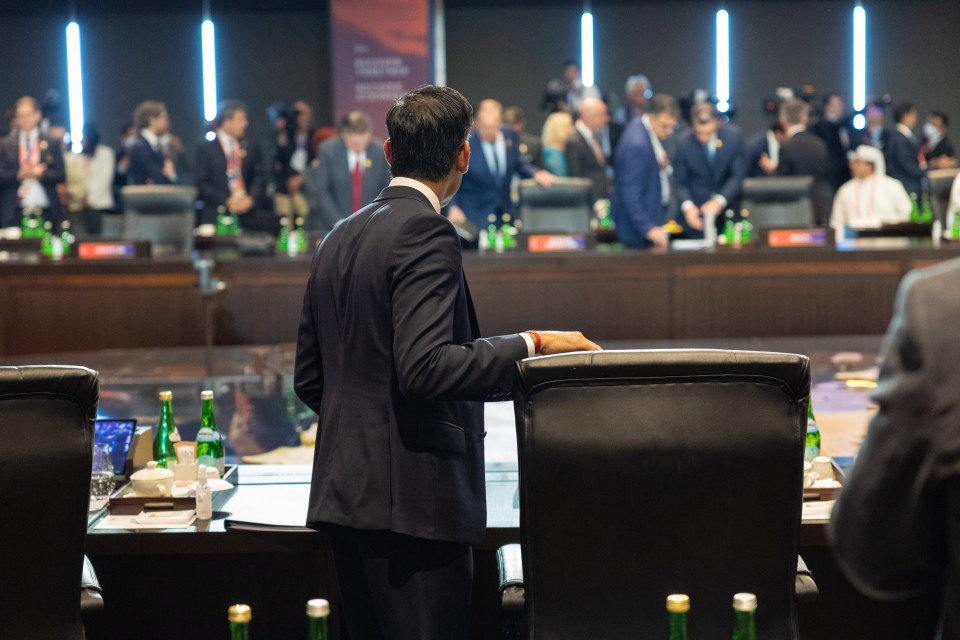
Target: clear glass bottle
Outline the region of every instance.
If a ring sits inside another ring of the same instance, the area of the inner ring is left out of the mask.
[[[734,596],[733,605],[735,613],[735,624],[732,636],[732,640],[757,640],[755,624],[755,614],[757,606],[757,599],[754,594],[746,593],[739,593]]]
[[[197,519],[202,520],[208,520],[212,519],[213,512],[212,505],[212,490],[208,483],[208,467],[202,464],[198,466],[198,475],[197,486],[195,492],[195,506]]]
[[[330,612],[330,607],[328,601],[323,599],[310,599],[306,605],[306,614],[308,618],[308,640],[328,640],[328,619]]]
[[[236,604],[228,607],[228,620],[230,628],[230,636],[231,640],[250,640],[250,625],[252,617],[252,610],[248,605],[242,604]]]
[[[666,602],[666,607],[669,618],[669,623],[667,640],[687,640],[687,614],[690,608],[690,600],[688,596],[684,594],[672,594],[667,597]]]
[[[197,436],[197,460],[198,464],[215,467],[222,478],[224,471],[225,452],[221,435],[217,428],[214,413],[214,394],[212,390],[205,390],[201,392],[202,411],[200,427]]]

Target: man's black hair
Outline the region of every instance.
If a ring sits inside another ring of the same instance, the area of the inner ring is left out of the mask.
[[[468,137],[473,118],[473,108],[463,95],[451,88],[429,85],[425,85],[401,97],[388,112],[386,122],[392,149],[391,172],[393,176],[438,182],[446,177],[455,163],[457,154]]]
[[[945,112],[938,110],[933,110],[930,115],[934,117],[940,118],[943,123],[944,128],[945,127],[949,126],[949,119]]]
[[[895,123],[899,124],[905,116],[916,109],[915,105],[912,102],[906,101],[897,104],[894,108],[893,114]]]

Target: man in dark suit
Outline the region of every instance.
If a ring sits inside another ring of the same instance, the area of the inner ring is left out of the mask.
[[[745,175],[745,167],[742,141],[738,133],[730,128],[720,126],[720,118],[713,104],[702,102],[693,106],[691,110],[692,130],[687,132],[680,138],[673,163],[677,194],[683,216],[682,223],[689,238],[700,238],[704,237],[704,219],[712,217],[719,232],[724,222],[722,214],[725,209],[738,210],[741,183]]]
[[[139,132],[127,149],[128,162],[127,179],[129,185],[160,184],[172,184],[176,182],[176,170],[173,160],[166,155],[161,144],[161,138],[170,132],[170,119],[165,105],[161,102],[149,100],[140,104],[134,112],[134,123]]]
[[[817,224],[826,226],[829,222],[832,202],[833,191],[828,181],[826,172],[828,153],[826,144],[818,137],[807,130],[810,108],[808,103],[799,99],[790,99],[780,105],[780,120],[785,132],[786,140],[781,147],[777,174],[783,176],[812,176],[814,181],[812,197]]]
[[[65,181],[65,171],[60,142],[40,132],[39,125],[42,115],[39,105],[33,97],[25,96],[14,104],[13,132],[0,142],[0,228],[19,227],[21,223],[21,213],[23,209],[42,210],[44,220],[59,224],[61,212],[57,186]]]
[[[897,126],[889,133],[884,150],[887,171],[887,175],[901,181],[909,194],[919,197],[922,190],[922,184],[926,174],[926,167],[921,165],[919,156],[920,148],[919,142],[913,132],[913,127],[917,124],[918,116],[916,106],[909,102],[904,102],[894,106],[894,118]]]
[[[453,226],[439,212],[454,195],[470,163],[469,133],[473,111],[464,97],[450,88],[426,86],[401,97],[387,115],[388,139],[383,150],[395,176],[379,197],[339,224],[327,235],[314,258],[306,289],[297,346],[294,386],[299,397],[320,416],[308,515],[309,525],[330,533],[348,637],[365,639],[461,640],[468,637],[473,545],[483,537],[486,522],[483,447],[483,400],[508,397],[516,361],[533,354],[599,349],[577,333],[531,332],[481,339],[462,268],[460,246]]]
[[[955,148],[948,135],[947,128],[949,121],[948,115],[941,111],[933,111],[928,117],[923,129],[924,139],[921,149],[922,156],[930,169],[942,169],[957,167],[957,156]]]
[[[248,123],[247,108],[237,100],[225,100],[220,106],[216,121],[216,139],[203,142],[197,147],[195,178],[199,198],[204,205],[199,219],[201,224],[215,224],[219,208],[224,207],[226,212],[239,218],[241,226],[245,226],[246,215],[254,209],[265,188],[261,153],[255,142],[246,138]]]
[[[374,199],[390,181],[390,170],[382,151],[383,141],[372,137],[372,122],[368,114],[355,110],[344,117],[339,125],[339,136],[321,143],[316,161],[305,173],[304,193],[310,205],[311,213],[309,227],[327,232],[338,222]]]
[[[884,342],[882,365],[874,399],[879,405],[830,520],[830,537],[839,564],[854,585],[871,598],[888,601],[923,597],[926,611],[939,611],[939,622],[927,620],[920,626],[939,629],[938,638],[960,638],[960,598],[956,597],[960,580],[960,515],[957,491],[960,474],[960,369],[956,366],[958,346],[952,329],[960,311],[960,261],[954,260],[908,274],[901,283],[893,317]]]
[[[783,127],[778,120],[767,129],[756,134],[748,139],[745,146],[745,150],[747,177],[764,177],[776,174],[780,147],[785,138]]]
[[[669,243],[669,237],[662,227],[665,221],[665,211],[670,201],[672,167],[662,143],[676,128],[679,112],[675,99],[667,94],[656,94],[649,103],[648,112],[639,118],[634,118],[624,130],[615,154],[617,176],[611,200],[611,214],[616,225],[618,238],[625,246],[637,248],[659,247],[664,249]]]
[[[587,98],[581,102],[579,116],[575,124],[575,131],[566,142],[565,152],[569,176],[589,178],[593,185],[591,195],[592,202],[608,198],[612,174],[608,172],[610,161],[603,148],[603,133],[605,129],[609,132],[612,126],[617,130],[607,137],[620,139],[620,125],[611,124],[606,105],[603,101],[595,98]],[[608,146],[615,149],[616,141],[609,141]]]
[[[543,156],[543,145],[540,137],[525,131],[526,119],[524,111],[518,106],[511,106],[504,109],[503,115],[506,126],[514,130],[520,137],[520,162],[532,165],[538,168],[545,168]]]
[[[274,208],[278,215],[297,215],[306,217],[310,210],[309,205],[303,192],[307,168],[314,162],[316,150],[312,142],[315,134],[313,123],[313,108],[305,101],[296,101],[289,112],[281,114],[278,124],[283,123],[276,132],[275,144],[273,152],[272,170],[275,186]]]
[[[474,152],[471,156],[469,170],[464,176],[459,190],[452,200],[448,212],[449,219],[456,224],[468,220],[478,227],[487,227],[489,216],[494,215],[499,220],[502,214],[514,214],[510,191],[511,178],[516,174],[523,178],[533,178],[542,186],[551,186],[555,181],[554,175],[521,161],[519,136],[513,130],[503,127],[502,105],[494,100],[483,100],[478,106],[474,131],[470,132],[469,142]]]
[[[837,189],[851,179],[849,166],[848,153],[852,148],[849,130],[844,123],[844,103],[837,93],[829,93],[824,96],[822,103],[822,111],[820,119],[809,130],[825,142],[828,151],[826,173],[827,178],[833,191]]]

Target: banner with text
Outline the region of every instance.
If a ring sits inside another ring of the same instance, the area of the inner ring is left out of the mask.
[[[334,117],[337,122],[350,111],[359,110],[366,112],[373,118],[375,136],[386,137],[385,116],[398,97],[419,86],[432,82],[432,0],[331,0],[332,62],[334,97]]]

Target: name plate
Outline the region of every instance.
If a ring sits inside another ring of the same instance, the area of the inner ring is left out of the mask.
[[[769,229],[766,233],[766,245],[771,248],[794,247],[823,247],[828,246],[830,240],[828,230],[824,228],[806,228],[804,229]]]
[[[114,241],[82,241],[78,243],[77,255],[81,259],[91,260],[106,259],[131,259],[139,257],[149,257],[149,244],[143,242],[120,240]]]
[[[585,236],[581,234],[536,234],[527,236],[527,249],[531,252],[572,251],[578,251],[585,250],[587,246],[587,241]]]

